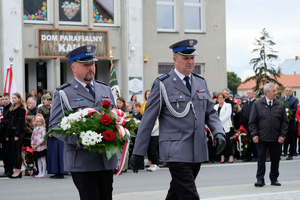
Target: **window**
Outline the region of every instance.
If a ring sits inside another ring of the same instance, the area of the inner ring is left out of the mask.
[[[93,0],[93,21],[95,24],[96,25],[114,25],[116,21],[115,18],[115,9],[116,5],[115,4],[115,0]]]
[[[160,31],[175,31],[175,0],[157,0],[157,10],[156,8],[157,14],[157,30]]]
[[[158,63],[158,74],[162,74],[169,73],[175,65],[173,64],[175,63]],[[202,74],[201,71],[201,64],[197,63],[197,65],[195,62],[195,67],[193,71],[195,73],[200,75]]]
[[[25,23],[49,23],[50,21],[49,11],[50,9],[48,5],[48,1],[46,0],[33,0],[35,1],[29,0],[23,0],[23,19]]]
[[[184,23],[185,31],[188,32],[202,32],[203,30],[203,0],[184,0]]]
[[[174,63],[159,63],[158,66],[158,74],[162,74],[169,73],[174,66]]]
[[[86,2],[82,0],[59,0],[59,20],[61,24],[70,24],[74,23],[79,24],[83,24],[84,9],[83,2]]]

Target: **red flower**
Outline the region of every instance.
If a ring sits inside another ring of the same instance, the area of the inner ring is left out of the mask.
[[[114,132],[112,131],[104,131],[103,134],[102,133],[104,139],[108,141],[112,142],[116,140],[116,136]]]
[[[104,113],[100,120],[100,123],[103,125],[109,125],[111,123],[112,119],[111,117]]]
[[[241,131],[239,132],[246,133],[247,133],[246,129],[242,126],[244,125],[239,126],[241,127],[235,132]]]
[[[246,143],[250,140],[247,139],[242,139],[242,143]]]
[[[102,103],[102,107],[106,109],[110,108],[111,104],[111,102],[107,100],[104,100]]]
[[[30,161],[30,159],[26,159],[26,163],[29,163]]]

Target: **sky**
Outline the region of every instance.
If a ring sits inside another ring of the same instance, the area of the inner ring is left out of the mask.
[[[264,27],[276,44],[273,48],[274,50],[278,51],[279,60],[273,63],[277,69],[278,66],[287,59],[293,59],[297,56],[300,56],[300,0],[226,0],[226,19],[227,71],[234,71],[243,81],[249,76],[254,75],[253,68],[249,63],[252,58],[258,57],[258,53],[251,53],[254,48],[254,38],[259,38]]]

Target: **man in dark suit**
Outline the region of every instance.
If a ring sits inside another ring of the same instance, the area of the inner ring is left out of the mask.
[[[94,45],[87,45],[76,48],[65,56],[70,60],[73,73],[75,77],[70,83],[66,83],[56,89],[54,96],[54,100],[52,105],[49,126],[51,128],[58,127],[58,124],[62,121],[60,115],[63,114],[62,110],[75,110],[87,108],[93,108],[97,110],[101,107],[101,103],[104,99],[110,101],[112,106],[115,107],[114,100],[110,87],[105,83],[93,79],[95,74],[95,58],[93,53],[96,48]],[[64,148],[64,170],[72,173],[73,181],[79,192],[81,200],[89,200],[93,199],[108,200],[112,200],[113,180],[113,169],[117,167],[117,159],[115,154],[109,161],[104,153],[101,154],[83,149],[81,144],[77,144],[78,136],[72,135],[66,137],[62,137],[54,133],[53,136],[65,141]]]
[[[256,100],[255,97],[255,93],[253,89],[249,89],[247,92],[248,101],[245,102],[241,111],[241,113],[240,124],[243,125],[249,135],[250,133],[249,126],[248,126],[251,110],[253,104]],[[248,161],[256,162],[257,160],[257,153],[256,146],[252,140],[246,151],[246,154],[244,159],[243,162],[250,162]]]
[[[8,93],[4,93],[3,96],[3,102],[4,106],[3,113],[3,117],[4,118],[0,119],[1,128],[0,126],[1,131],[0,136],[0,141],[2,144],[3,153],[3,157],[4,169],[5,169],[4,174],[0,175],[0,177],[9,177],[13,174],[14,162],[13,151],[11,142],[6,140],[5,137],[5,136],[7,129],[9,119],[9,115],[10,111],[9,110],[12,104],[10,101],[10,96]]]
[[[143,117],[138,132],[132,157],[130,161],[133,171],[137,173],[139,168],[143,163],[144,157],[147,152],[153,127],[157,118],[159,119],[159,151],[161,160],[168,164],[172,179],[166,200],[181,199],[198,200],[199,196],[196,189],[195,180],[199,171],[202,162],[208,161],[208,155],[207,142],[205,136],[205,124],[207,124],[215,138],[217,153],[220,153],[224,148],[226,143],[222,124],[214,108],[214,104],[211,99],[206,82],[204,78],[192,72],[194,68],[196,51],[193,46],[197,44],[197,40],[190,39],[181,41],[170,46],[173,51],[173,60],[176,66],[170,72],[159,77],[154,81]]]
[[[281,145],[284,141],[288,128],[288,120],[286,112],[284,103],[276,98],[277,93],[275,85],[271,83],[267,83],[264,87],[265,97],[254,102],[251,112],[249,122],[249,127],[252,138],[254,143],[256,143],[258,154],[258,158],[257,173],[256,175],[257,181],[254,185],[257,187],[261,187],[265,185],[264,177],[266,169],[265,163],[266,161],[266,154],[268,147],[269,149],[271,164],[271,170],[269,176],[271,181],[271,185],[278,186],[282,185],[278,182],[279,170],[279,163],[280,159]]]
[[[289,107],[291,112],[293,113],[292,116],[291,120],[289,121],[289,125],[287,135],[284,144],[284,156],[288,155],[287,154],[288,147],[289,145],[289,155],[286,160],[293,160],[293,157],[296,151],[296,141],[298,133],[297,129],[297,125],[295,119],[295,114],[297,110],[297,107],[299,103],[298,99],[294,96],[293,95],[293,91],[291,87],[286,87],[285,90],[285,96],[281,98],[282,101],[286,101]]]

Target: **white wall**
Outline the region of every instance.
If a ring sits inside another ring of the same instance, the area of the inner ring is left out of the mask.
[[[1,82],[1,91],[3,87],[4,89],[4,85],[6,73],[6,66],[13,62],[13,70],[18,92],[23,96],[26,96],[24,91],[25,87],[24,80],[24,65],[22,51],[22,35],[23,19],[22,0],[1,0],[1,5],[0,16],[1,24],[2,26],[0,30],[1,40],[1,49],[0,51],[2,55],[2,59],[0,61],[0,66],[5,73],[2,73]],[[15,48],[18,47],[19,51],[15,52]],[[13,61],[8,60],[10,57],[13,58]]]
[[[129,0],[126,5],[127,11],[126,15],[127,17],[127,21],[125,25],[125,33],[126,31],[125,41],[126,45],[124,50],[127,52],[127,56],[123,58],[127,61],[126,66],[127,71],[122,73],[124,80],[122,80],[123,85],[124,83],[123,90],[121,92],[122,96],[127,100],[129,100],[131,96],[129,93],[128,85],[129,77],[143,77],[143,19],[143,1],[139,0]],[[143,95],[137,95],[138,101],[143,102]],[[122,93],[125,88],[125,94]],[[143,88],[143,84],[141,87]]]

